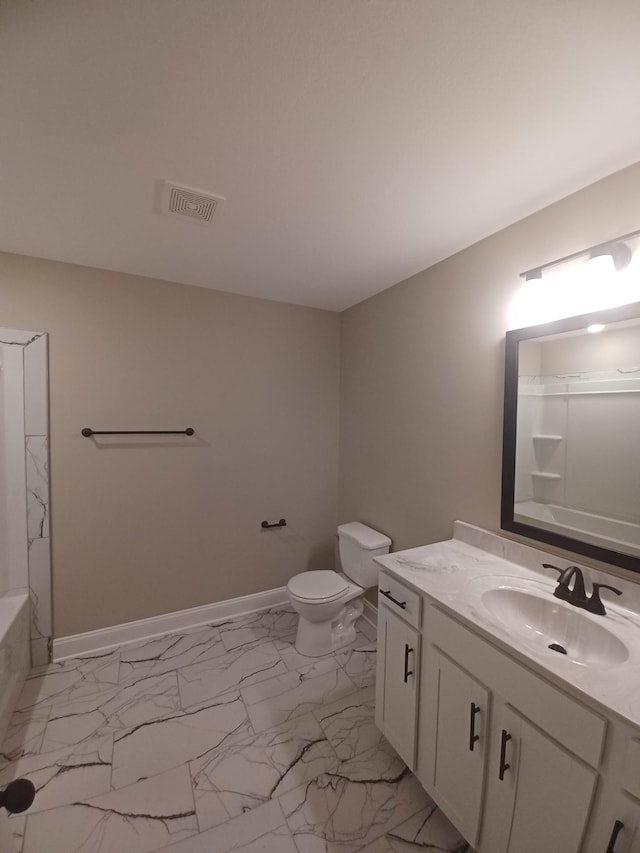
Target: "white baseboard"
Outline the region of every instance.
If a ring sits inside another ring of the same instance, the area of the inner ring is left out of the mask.
[[[365,598],[364,601],[364,610],[361,618],[367,621],[374,629],[377,633],[378,610],[377,607]]]
[[[109,651],[119,646],[138,642],[187,629],[215,623],[288,603],[286,586],[276,589],[149,618],[53,640],[53,661],[57,662],[73,657],[80,657]],[[365,616],[367,611],[365,601]]]

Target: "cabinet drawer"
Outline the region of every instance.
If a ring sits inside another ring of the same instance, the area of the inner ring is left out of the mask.
[[[378,585],[379,587],[378,604],[384,603],[386,607],[400,616],[409,624],[419,629],[421,622],[421,610],[422,598],[418,593],[410,589],[390,575],[381,570],[379,577]]]
[[[515,660],[437,608],[432,606],[425,621],[430,641],[477,678],[485,683],[517,709],[520,714],[540,728],[561,745],[594,768],[599,767],[606,730],[606,721],[591,709],[526,668],[524,664]]]

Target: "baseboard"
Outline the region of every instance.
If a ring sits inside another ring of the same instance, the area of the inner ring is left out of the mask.
[[[365,598],[364,601],[364,610],[361,618],[368,622],[377,633],[378,610],[377,607]]]
[[[288,603],[286,587],[276,589],[131,622],[80,634],[68,636],[53,640],[53,661],[57,662],[74,657],[80,657],[109,651],[117,647],[150,639],[170,633],[215,623]]]

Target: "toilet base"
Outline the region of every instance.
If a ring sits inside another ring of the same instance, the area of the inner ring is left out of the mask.
[[[299,619],[295,647],[299,654],[310,657],[320,657],[334,652],[352,643],[356,637],[356,630],[355,623],[362,613],[365,605],[360,597],[347,604],[334,619],[328,622],[312,622],[299,614]]]

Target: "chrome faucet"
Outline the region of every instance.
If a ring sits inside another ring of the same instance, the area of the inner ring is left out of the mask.
[[[606,615],[606,611],[600,597],[600,589],[607,589],[621,596],[621,591],[614,587],[605,584],[597,583],[592,584],[593,588],[591,598],[588,598],[585,590],[584,579],[581,569],[576,566],[570,566],[564,569],[545,563],[542,567],[553,569],[559,572],[558,584],[552,595],[577,607],[598,615]],[[573,588],[569,587],[573,578]]]

